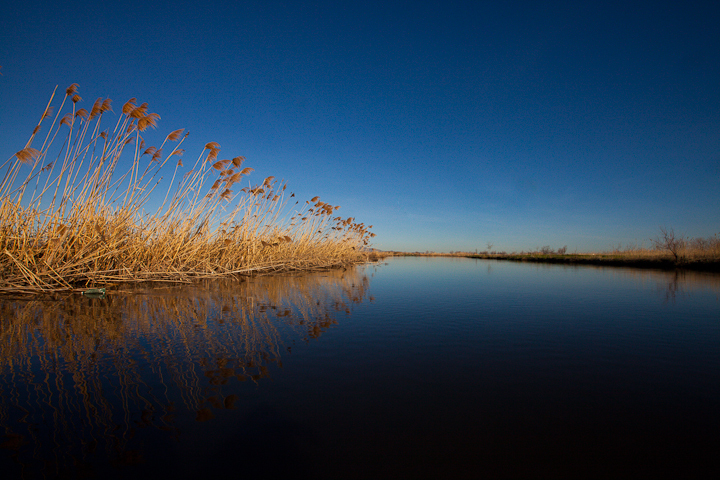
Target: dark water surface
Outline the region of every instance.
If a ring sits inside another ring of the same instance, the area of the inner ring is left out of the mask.
[[[192,286],[133,290],[97,299],[74,296],[40,300],[0,299],[0,470],[5,478],[201,478],[216,474],[238,478],[701,478],[720,473],[720,275],[611,268],[551,266],[450,258],[395,258],[382,264],[296,276],[263,277],[241,282],[208,282]]]

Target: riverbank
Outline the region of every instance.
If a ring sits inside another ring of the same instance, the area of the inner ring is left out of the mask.
[[[680,258],[676,261],[673,255],[660,252],[644,251],[646,253],[614,253],[570,254],[515,253],[509,254],[502,253],[494,254],[460,252],[454,253],[388,252],[389,256],[457,257],[505,261],[558,264],[609,266],[658,269],[667,270],[682,269],[712,272],[720,272],[720,258],[709,257],[693,258]]]
[[[681,260],[676,261],[672,256],[637,256],[617,254],[585,254],[549,255],[535,255],[531,254],[521,255],[473,255],[466,255],[470,258],[478,258],[524,262],[564,264],[612,266],[661,269],[665,270],[682,269],[716,272],[720,272],[720,260],[715,259]]]

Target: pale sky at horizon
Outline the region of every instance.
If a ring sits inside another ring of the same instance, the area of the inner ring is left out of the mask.
[[[285,180],[300,199],[315,197],[341,207],[340,214],[374,226],[374,247],[385,250],[423,251],[484,250],[490,241],[496,250],[528,250],[546,245],[580,251],[608,250],[619,244],[648,244],[662,224],[688,236],[705,237],[720,233],[720,2],[595,2],[371,1],[103,2],[29,2],[3,3],[0,16],[0,158],[4,161],[24,146],[53,90],[78,82],[87,109],[97,97],[112,97],[116,115],[127,98],[136,97],[162,116],[156,134],[159,139],[178,127],[189,130],[185,156],[195,158],[209,140],[221,144],[221,157],[246,156],[254,184],[271,175]]]

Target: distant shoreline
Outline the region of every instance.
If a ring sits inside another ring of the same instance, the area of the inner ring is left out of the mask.
[[[537,254],[533,253],[527,254],[476,254],[464,252],[454,253],[384,252],[389,256],[413,256],[471,258],[480,259],[540,263],[576,265],[612,266],[669,270],[682,269],[720,273],[720,259],[715,258],[703,259],[682,260],[675,261],[671,255],[659,255],[649,256],[618,253],[583,254]]]

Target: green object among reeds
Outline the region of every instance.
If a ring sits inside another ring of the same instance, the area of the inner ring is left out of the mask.
[[[106,289],[104,288],[93,288],[82,292],[82,296],[83,295],[89,298],[104,298],[106,294]]]

